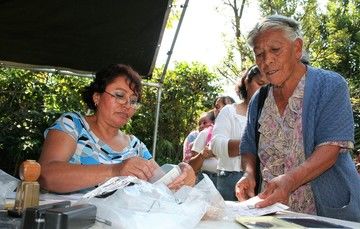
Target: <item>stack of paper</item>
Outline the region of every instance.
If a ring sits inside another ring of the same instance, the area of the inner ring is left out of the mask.
[[[278,212],[278,211],[282,211],[288,209],[289,207],[285,205],[280,203],[276,203],[267,207],[261,208],[255,208],[255,204],[263,200],[256,196],[242,202],[227,202],[227,205],[230,209],[235,215],[244,216],[260,216]]]

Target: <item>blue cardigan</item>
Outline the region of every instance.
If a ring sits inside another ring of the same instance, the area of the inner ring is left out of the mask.
[[[306,75],[302,118],[304,146],[306,158],[310,157],[316,146],[322,143],[330,141],[350,141],[354,142],[354,124],[352,111],[347,84],[344,78],[337,73],[307,66],[307,71]],[[333,166],[317,178],[310,182],[314,195],[318,215],[328,217],[360,222],[360,176],[357,172],[354,164],[348,151],[347,153],[340,153],[336,162]],[[241,141],[240,150],[241,154],[257,154],[256,149],[255,135],[256,125],[256,116],[259,92],[253,96],[249,106],[247,124]]]

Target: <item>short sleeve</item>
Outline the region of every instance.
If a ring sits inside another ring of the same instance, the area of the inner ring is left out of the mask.
[[[214,154],[215,155],[219,157],[223,154],[223,157],[228,157],[228,142],[230,139],[232,126],[230,120],[231,116],[231,112],[230,110],[233,105],[231,104],[232,105],[227,105],[221,110],[216,119],[215,124],[213,130],[213,136],[211,142],[211,149]]]
[[[76,142],[82,131],[84,129],[84,125],[79,114],[74,112],[68,112],[63,114],[50,126],[50,127],[46,129],[44,133],[44,137],[46,137],[49,131],[52,130],[56,130],[61,131],[67,134],[73,138]]]
[[[130,144],[132,148],[136,150],[137,154],[138,155],[143,158],[148,160],[152,158],[152,156],[150,152],[147,148],[145,144],[142,142],[136,137],[132,135],[129,137],[131,138],[131,142]]]
[[[197,152],[197,153],[201,153],[201,151],[205,148],[206,144],[206,139],[209,132],[209,129],[207,128],[203,130],[202,130],[198,135],[194,141],[192,146],[191,150]]]

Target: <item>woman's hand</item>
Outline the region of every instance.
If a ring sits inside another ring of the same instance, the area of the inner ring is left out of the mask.
[[[155,169],[159,167],[155,161],[153,160],[147,160],[140,157],[132,157],[128,159],[127,159],[121,163],[115,165],[115,170],[114,172],[115,176],[134,176],[138,178],[146,181],[152,177]]]
[[[180,162],[179,166],[181,170],[181,174],[171,183],[168,186],[169,189],[176,190],[183,186],[183,185],[192,186],[195,184],[196,178],[195,173],[191,166],[188,164],[184,162]]]
[[[202,156],[206,159],[213,157],[214,157],[214,153],[213,155],[211,148],[210,150],[208,146],[205,146],[202,152],[201,151]]]
[[[274,178],[267,183],[263,192],[259,194],[259,198],[263,199],[264,200],[260,202],[255,205],[255,207],[260,208],[262,208],[273,204],[277,202],[283,203],[284,204],[288,204],[289,198],[292,192],[294,185],[294,181],[291,177],[291,176],[285,174]]]
[[[239,201],[244,201],[254,196],[255,194],[255,188],[256,184],[255,177],[249,174],[245,173],[242,178],[238,181],[235,187],[235,194]]]

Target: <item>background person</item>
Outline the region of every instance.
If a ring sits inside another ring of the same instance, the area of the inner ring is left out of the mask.
[[[252,66],[241,78],[236,86],[236,91],[239,97],[243,101],[227,105],[221,110],[216,120],[213,132],[213,138],[211,142],[211,149],[213,153],[218,159],[218,163],[217,168],[218,172],[217,183],[217,188],[225,200],[237,200],[234,191],[236,182],[242,177],[243,173],[240,167],[240,159],[239,146],[241,137],[246,124],[246,119],[247,107],[250,99],[257,89],[266,83],[261,75],[257,66]]]
[[[205,112],[201,114],[199,119],[198,122],[198,129],[190,132],[185,139],[183,145],[183,162],[189,162],[190,159],[194,156],[191,150],[192,148],[193,143],[197,137],[200,132],[206,128],[214,124],[214,114],[207,112]]]
[[[206,173],[210,178],[210,179],[214,180],[214,184],[216,185],[216,172],[217,160],[212,153],[208,146],[212,137],[212,131],[215,120],[214,110],[210,110],[212,111],[208,111],[208,117],[211,117],[213,124],[204,129],[200,131],[196,138],[193,142],[191,150],[193,156],[190,158],[189,162],[190,166],[194,169],[195,173],[198,174],[198,181],[202,179],[201,173],[199,173],[202,168],[206,170],[202,171]],[[215,167],[215,172],[214,170]]]
[[[194,142],[191,150],[194,156],[189,160],[189,164],[193,167],[194,171],[198,174],[197,179],[199,182],[203,177],[202,173],[206,173],[213,182],[216,187],[217,181],[217,166],[218,160],[212,152],[210,148],[210,145],[213,133],[213,124],[200,132]],[[208,112],[213,113],[214,123],[218,113],[225,105],[234,103],[234,100],[229,96],[220,96],[215,99],[214,105],[214,109]]]
[[[334,72],[315,68],[305,65],[301,61],[303,50],[303,41],[298,23],[290,18],[279,15],[274,15],[266,18],[255,26],[249,33],[248,42],[255,54],[256,63],[271,84],[258,121],[256,120],[259,97],[257,93],[249,107],[247,126],[241,142],[242,167],[246,174],[238,183],[236,189],[237,196],[240,201],[244,200],[254,195],[255,179],[255,156],[259,155],[262,176],[265,182],[263,190],[258,196],[264,200],[258,203],[255,207],[264,207],[277,202],[288,204],[293,211],[319,215],[347,220],[360,221],[360,178],[350,157],[349,150],[353,148],[354,136],[354,122],[347,84],[343,77]],[[257,123],[260,124],[260,134],[258,146],[256,142]]]
[[[135,136],[126,134],[118,130],[128,122],[135,112],[141,97],[141,77],[127,65],[116,64],[96,73],[96,79],[83,91],[83,99],[90,109],[94,110],[94,115],[84,116],[76,112],[65,113],[50,127],[45,132],[45,139],[39,161],[41,165],[41,174],[40,181],[41,187],[52,192],[63,193],[78,191],[93,187],[115,176],[134,176],[144,180],[151,178],[154,171],[158,166],[144,144]],[[184,184],[194,185],[195,177],[192,169],[187,163],[181,163],[182,173],[169,187],[175,189]]]
[[[219,113],[224,106],[228,104],[232,104],[236,102],[235,101],[232,97],[228,96],[220,96],[216,98],[214,104],[214,109],[215,117],[217,117]]]

